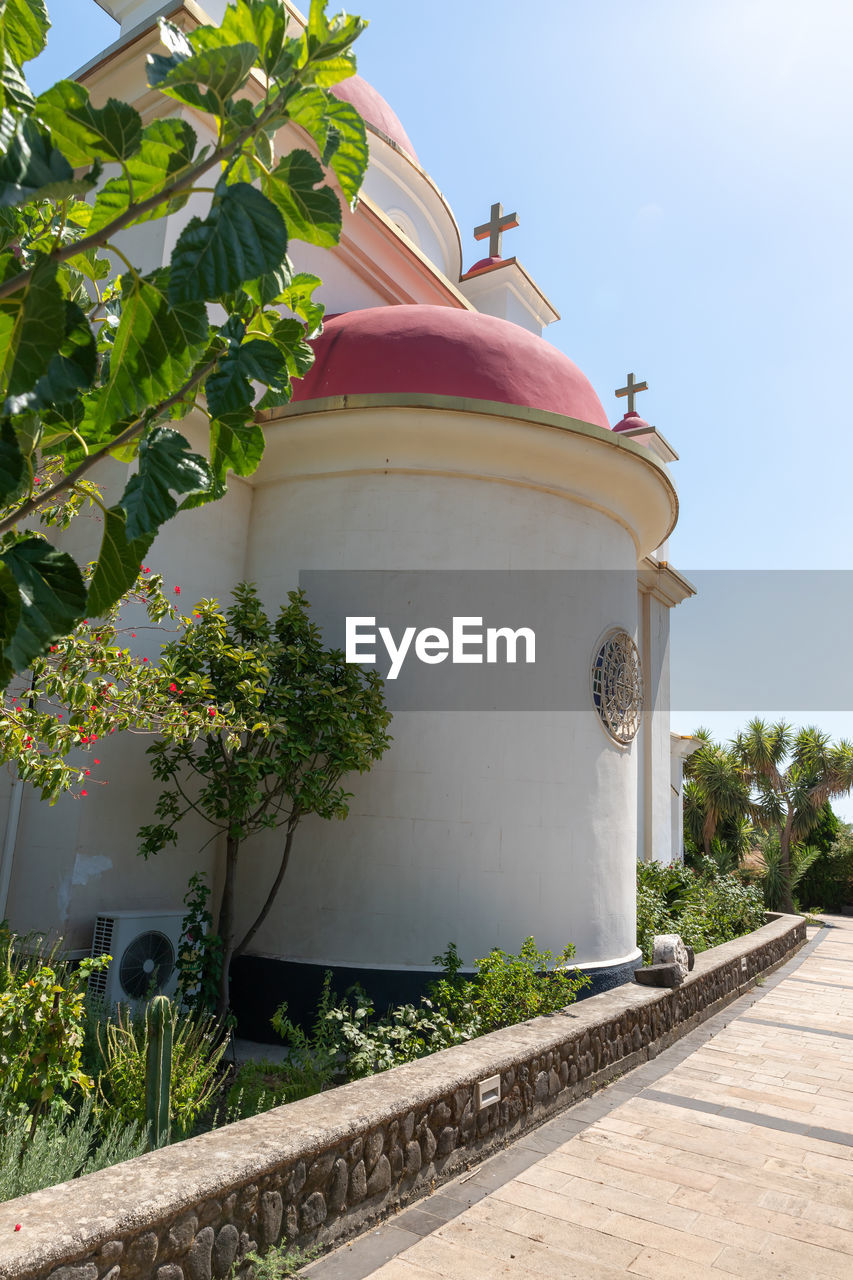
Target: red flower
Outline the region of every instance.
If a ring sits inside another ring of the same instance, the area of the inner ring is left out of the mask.
[[[99,765],[101,760],[95,759],[94,762],[95,765]]]
[[[80,794],[84,797],[87,796],[87,791],[86,789],[82,789]]]
[[[143,663],[147,663],[148,662],[148,658],[147,657],[143,657],[142,660]]]
[[[216,714],[216,709],[213,707],[209,707],[207,712],[209,717],[213,718]]]
[[[177,692],[177,686],[175,682],[171,682],[169,686],[169,691],[172,692]]]
[[[131,638],[136,638],[136,633],[131,633]]]
[[[85,776],[90,776],[90,771],[91,770],[88,769],[84,770]]]
[[[174,590],[175,594],[180,595],[181,591],[181,590],[180,586],[175,586]]]
[[[19,1223],[14,1225],[14,1231],[17,1231],[16,1232],[21,1230],[21,1224]]]

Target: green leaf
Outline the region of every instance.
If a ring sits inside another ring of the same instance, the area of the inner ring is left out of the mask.
[[[228,98],[244,85],[259,55],[255,43],[222,44],[209,48],[196,48],[191,38],[161,17],[160,22],[161,40],[171,52],[167,55],[147,55],[148,85],[187,104],[215,114],[222,114]],[[194,33],[196,46],[206,38],[200,34],[206,28],[200,28]]]
[[[329,186],[316,187],[324,178],[324,172],[317,159],[305,150],[294,150],[281,158],[275,169],[262,179],[262,191],[275,203],[285,220],[290,236],[324,247],[331,247],[339,242],[342,217],[338,198]]]
[[[320,332],[325,311],[323,304],[313,300],[313,293],[322,283],[320,277],[307,273],[296,273],[288,287],[283,290],[278,301],[302,319],[307,324],[307,338],[312,338]]]
[[[125,161],[139,149],[142,133],[141,119],[137,111],[127,103],[111,98],[100,109],[91,105],[88,89],[73,81],[63,79],[36,100],[36,113],[50,130],[53,143],[60,148],[73,166],[90,164],[93,158],[117,162]]]
[[[0,103],[4,110],[16,111],[31,111],[35,102],[34,97],[26,82],[20,69],[6,48],[0,56]]]
[[[255,423],[231,424],[214,420],[211,424],[211,466],[215,476],[223,482],[229,469],[239,476],[249,476],[256,470],[264,453],[265,441],[263,429]]]
[[[16,433],[8,418],[4,418],[0,427],[0,503],[4,504],[17,500],[28,478],[28,470],[24,456],[20,450]]]
[[[36,382],[46,371],[49,363],[61,343],[65,325],[65,303],[57,279],[56,264],[41,256],[23,287],[15,293],[0,301],[0,395],[17,396],[33,389]],[[0,273],[5,280],[13,277],[19,268],[16,258],[11,254],[0,260]]]
[[[98,408],[97,421],[101,430],[114,422],[134,418],[178,391],[191,374],[196,360],[206,348],[208,337],[207,312],[202,303],[186,302],[171,305],[165,294],[166,272],[159,271],[148,277],[126,277],[120,318],[110,356],[108,378]]]
[[[21,600],[15,578],[0,559],[0,680],[5,688],[14,673],[11,665],[2,654],[18,625],[21,611]]]
[[[314,86],[295,94],[288,102],[288,113],[293,120],[307,131],[317,145],[324,164],[331,166],[351,207],[354,207],[368,162],[368,147],[364,122],[352,104],[336,98],[327,90]]]
[[[53,146],[48,135],[40,130],[32,119],[26,118],[18,122],[7,146],[0,156],[0,206],[12,206],[48,199],[64,199],[89,192],[100,174],[100,164],[81,178],[76,178],[67,158]],[[5,125],[8,113],[3,112],[3,120]]]
[[[181,496],[209,489],[211,481],[210,470],[204,458],[192,452],[185,438],[171,428],[158,425],[140,443],[138,457],[138,472],[131,477],[118,504],[126,514],[126,539],[132,543],[141,538],[154,535],[160,526],[176,514],[178,507],[172,492]]]
[[[50,24],[44,0],[0,0],[0,42],[19,66],[37,56],[45,47]]]
[[[101,617],[134,583],[139,572],[139,567],[154,539],[154,534],[132,541],[127,538],[125,512],[119,507],[112,507],[105,512],[103,541],[95,570],[90,583],[87,607],[88,612],[95,617]]]
[[[287,21],[287,11],[283,5],[271,5],[265,0],[237,0],[227,8],[220,28],[222,35],[235,42],[243,41],[252,43],[259,52],[258,63],[268,74],[272,72],[282,51]]]
[[[274,204],[249,184],[235,183],[216,199],[206,219],[192,218],[179,238],[172,255],[170,295],[173,302],[217,299],[235,290],[243,283],[280,267],[286,255],[287,233],[283,219]]]
[[[244,419],[250,413],[254,395],[252,379],[265,385],[277,384],[285,368],[285,361],[282,354],[274,344],[261,339],[254,339],[240,346],[233,346],[220,362],[216,371],[207,379],[205,390],[209,412],[212,417],[227,421],[230,415],[235,414]]]
[[[126,162],[125,172],[107,182],[98,193],[88,229],[90,233],[100,230],[126,211],[131,201],[131,191],[134,203],[145,201],[169,184],[192,163],[198,138],[190,125],[182,120],[165,119],[152,122],[143,130],[139,151]],[[162,204],[135,221],[142,222],[163,216],[182,207],[189,196],[183,195]]]
[[[80,391],[88,389],[93,383],[97,369],[97,350],[94,336],[85,314],[78,305],[70,301],[65,301],[65,336],[57,354],[52,357],[46,373],[37,383],[34,392],[12,404],[12,412],[17,413],[26,408],[43,408],[49,405],[60,405],[67,404],[74,400]]]
[[[84,615],[86,603],[86,590],[80,570],[70,555],[55,548],[43,538],[31,535],[6,546],[0,558],[16,581],[21,603],[21,611],[17,626],[5,649],[5,657],[15,671],[23,670],[36,658],[47,651],[50,644],[69,632]]]
[[[335,15],[329,20],[325,13],[325,0],[311,0],[308,24],[305,32],[308,56],[311,62],[321,63],[336,59],[349,50],[357,37],[368,25],[366,21],[360,17],[348,15],[344,12]]]

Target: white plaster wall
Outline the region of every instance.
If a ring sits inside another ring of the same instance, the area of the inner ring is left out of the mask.
[[[670,687],[670,608],[651,594],[641,593],[640,598],[640,646],[645,681],[643,717],[638,740],[640,747],[638,790],[638,824],[640,857],[646,861],[671,862],[673,853],[669,691]]]
[[[590,702],[588,710],[564,712],[410,712],[394,717],[392,748],[368,776],[351,781],[355,797],[346,823],[307,821],[301,829],[280,902],[256,939],[256,952],[321,962],[424,967],[451,939],[462,945],[468,962],[497,945],[516,948],[528,933],[556,951],[572,940],[582,961],[614,961],[632,955],[635,949],[636,751],[619,749],[605,736]],[[633,541],[624,529],[601,513],[551,494],[470,479],[421,475],[349,475],[265,484],[256,491],[246,570],[271,606],[283,600],[303,568],[630,568],[636,564]],[[602,575],[598,601],[572,621],[576,632],[566,638],[566,677],[588,687],[590,658],[599,635],[614,624],[636,630],[636,592],[623,575]],[[275,867],[277,843],[272,838],[244,870],[240,890],[242,922],[248,924],[262,901]]]

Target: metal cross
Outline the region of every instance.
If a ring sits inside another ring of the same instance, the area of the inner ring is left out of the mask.
[[[506,230],[519,227],[518,217],[516,213],[504,215],[502,203],[492,203],[489,221],[474,229],[475,240],[489,239],[489,257],[500,257],[501,249],[502,233]]]
[[[619,398],[624,397],[628,397],[628,412],[631,413],[635,412],[635,397],[637,393],[648,389],[647,381],[635,382],[633,371],[627,375],[627,385],[621,388],[616,390],[615,395]]]

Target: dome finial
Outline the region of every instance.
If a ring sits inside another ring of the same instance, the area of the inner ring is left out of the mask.
[[[506,230],[519,227],[519,223],[517,213],[504,215],[502,203],[492,203],[489,221],[474,229],[474,236],[478,241],[489,237],[489,258],[497,258],[501,256],[502,233]]]
[[[628,406],[627,413],[631,414],[635,412],[635,397],[638,393],[648,389],[647,381],[635,382],[633,371],[627,375],[627,385],[615,391],[616,398],[628,397]]]

